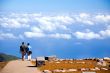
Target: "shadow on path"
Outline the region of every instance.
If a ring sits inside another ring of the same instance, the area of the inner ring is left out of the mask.
[[[29,67],[37,67],[35,66],[26,66]]]

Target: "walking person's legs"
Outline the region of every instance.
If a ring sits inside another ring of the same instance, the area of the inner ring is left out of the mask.
[[[28,54],[28,60],[31,60],[31,54]]]
[[[22,61],[24,61],[25,57],[25,52],[22,52]]]
[[[29,59],[29,53],[28,55],[28,61]]]
[[[29,58],[30,58],[31,61],[31,53]]]
[[[22,51],[22,61],[24,61],[24,53]]]
[[[24,61],[25,59],[25,54],[24,56]]]
[[[31,57],[32,51],[29,51],[28,54],[28,60],[31,60]]]
[[[29,56],[29,60],[31,60],[31,53]]]

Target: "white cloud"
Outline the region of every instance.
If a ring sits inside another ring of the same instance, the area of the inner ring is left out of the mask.
[[[86,13],[81,13],[78,15],[82,18],[86,18],[90,17],[90,15]]]
[[[47,20],[43,18],[42,18],[37,21],[40,23],[39,26],[42,30],[49,31],[57,30],[56,29],[56,25],[52,23],[52,22]]]
[[[34,18],[38,21],[36,22],[39,22],[39,27],[43,30],[49,31],[53,31],[58,29],[67,30],[67,28],[68,30],[67,25],[72,23],[74,21],[71,17],[67,16],[44,16],[39,18]]]
[[[109,22],[110,24],[110,15],[105,15],[101,14],[103,15],[97,15],[95,16],[95,20],[99,22],[104,22],[108,23]]]
[[[88,25],[94,25],[94,21],[93,23],[92,18],[89,14],[85,13],[80,13],[79,16],[75,16],[76,22],[78,22]]]
[[[110,28],[109,28],[105,30],[103,30],[99,32],[100,34],[103,38],[110,37]]]
[[[100,30],[99,32],[95,33],[91,31],[88,29],[86,29],[86,32],[82,32],[76,31],[78,32],[73,33],[76,38],[81,39],[88,39],[86,40],[95,39],[104,39],[110,37],[110,27],[109,24],[105,30]]]
[[[20,14],[13,13],[9,15],[5,15],[2,17],[0,17],[0,26],[2,26],[4,28],[17,28],[28,27],[33,26],[33,22],[34,24],[37,23],[35,24],[41,28],[39,29],[42,29],[46,31],[54,31],[58,29],[67,30],[68,29],[67,26],[68,24],[72,24],[74,21],[72,17],[65,15],[67,16],[58,15],[60,16],[56,15],[52,16],[54,15],[50,16],[52,15],[43,15],[40,13],[36,13],[28,14],[30,13],[25,14],[27,13],[23,14],[22,13]]]
[[[35,26],[30,29],[34,32],[39,32],[39,33],[43,32],[41,29]]]
[[[71,39],[73,37],[69,34],[63,34],[55,33],[57,34],[52,34],[48,35],[49,37],[54,38],[61,39],[59,38],[64,39]]]
[[[103,39],[106,38],[110,37],[110,25],[108,25],[107,24],[106,29],[100,30],[99,33]]]
[[[45,15],[44,13],[44,15],[40,13],[23,13],[25,14],[21,13],[17,14],[18,13],[13,13],[11,14],[2,16],[1,18],[0,16],[0,26],[4,27],[5,28],[17,28],[28,27],[33,26],[33,23],[40,27],[40,29],[42,29],[48,31],[54,31],[58,29],[66,30],[70,28],[66,28],[70,25],[80,23],[79,26],[80,24],[85,25],[85,24],[88,25],[95,25],[95,23],[106,23],[110,22],[110,15],[108,14],[109,15],[105,14],[107,15],[102,14],[98,15],[100,14],[96,14],[82,13],[76,14],[60,15],[56,15],[58,14],[54,15],[50,14],[52,15]]]
[[[36,38],[41,37],[45,37],[45,35],[41,29],[35,26],[33,27],[32,27],[30,32],[24,32],[24,35],[28,38],[34,38],[32,37]]]
[[[24,35],[28,38],[38,38],[45,37],[45,34],[44,33],[34,32],[24,32]]]
[[[77,27],[85,30],[86,28],[86,27],[83,27],[82,25],[86,26],[87,25],[87,29],[88,28],[92,28],[100,24],[101,22],[104,27],[105,28],[108,23],[109,25],[110,21],[110,15],[108,14],[104,15],[106,14],[93,14],[85,13],[73,14],[69,14],[63,15],[65,14],[61,15],[63,14],[56,15],[58,14],[51,15],[53,14],[48,15],[39,13],[23,13],[25,14],[21,13],[17,14],[18,13],[11,13],[13,14],[5,15],[3,17],[3,14],[0,18],[0,28],[1,30],[5,30],[5,28],[7,32],[9,29],[11,33],[12,30],[10,29],[12,29],[16,30],[20,32],[18,35],[17,38],[19,38],[23,39],[25,37],[29,38],[36,37],[41,37],[56,38],[71,39],[72,37],[70,33],[71,32],[76,31],[78,32],[74,32],[74,36],[79,39],[97,39],[101,38],[110,37],[110,29],[106,28],[108,29],[105,30],[99,26],[99,29],[98,30],[100,29],[102,31],[97,31],[95,31],[99,33],[92,32],[95,28],[93,30],[89,31],[89,30],[85,32],[80,32],[79,33],[80,29],[78,30],[76,29]],[[25,33],[21,35],[20,36],[19,34],[21,34],[21,31]],[[18,29],[13,29],[15,28],[20,28]],[[10,36],[12,36],[11,34]],[[81,25],[81,28],[80,26]]]
[[[46,38],[50,38],[63,39],[71,39],[72,38],[70,34],[66,34],[54,33],[56,34],[53,33],[47,34],[42,31],[42,30],[37,27],[33,26],[35,27],[32,27],[30,32],[24,32],[24,36],[28,38],[41,38],[45,37]]]
[[[48,34],[35,32],[24,32],[24,35],[28,38],[45,38],[43,37],[48,38],[63,39],[71,39],[72,38],[70,34],[62,34],[58,33],[54,34]]]
[[[63,24],[68,24],[66,25],[74,23],[74,19],[70,16],[57,16],[53,18],[55,19],[54,20],[61,22]]]
[[[6,33],[0,32],[0,37],[1,41],[3,39],[17,39],[17,38],[14,34],[10,33]]]
[[[0,25],[1,26],[5,28],[18,28],[25,27],[29,27],[29,25],[25,23],[27,23],[27,20],[23,18],[24,19],[20,18],[7,18],[5,17],[1,19],[0,22],[1,22]]]
[[[76,32],[75,31],[74,36],[79,39],[84,39],[88,40],[93,39],[100,39],[102,37],[98,34],[93,32],[88,31],[90,32],[78,32],[80,31]]]

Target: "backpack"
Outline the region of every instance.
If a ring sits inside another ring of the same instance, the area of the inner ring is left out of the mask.
[[[30,52],[29,51],[29,48],[27,46],[26,48],[26,53]]]
[[[32,54],[32,51],[30,51],[29,50],[28,55]]]
[[[25,50],[25,45],[21,45],[20,47],[20,51],[24,52]]]

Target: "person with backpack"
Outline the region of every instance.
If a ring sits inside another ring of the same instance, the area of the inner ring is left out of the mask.
[[[26,46],[23,41],[22,44],[20,47],[20,52],[22,56],[22,61],[24,61],[26,53]]]
[[[31,53],[32,55],[31,47],[29,43],[27,43],[27,52],[29,62],[31,59]]]

